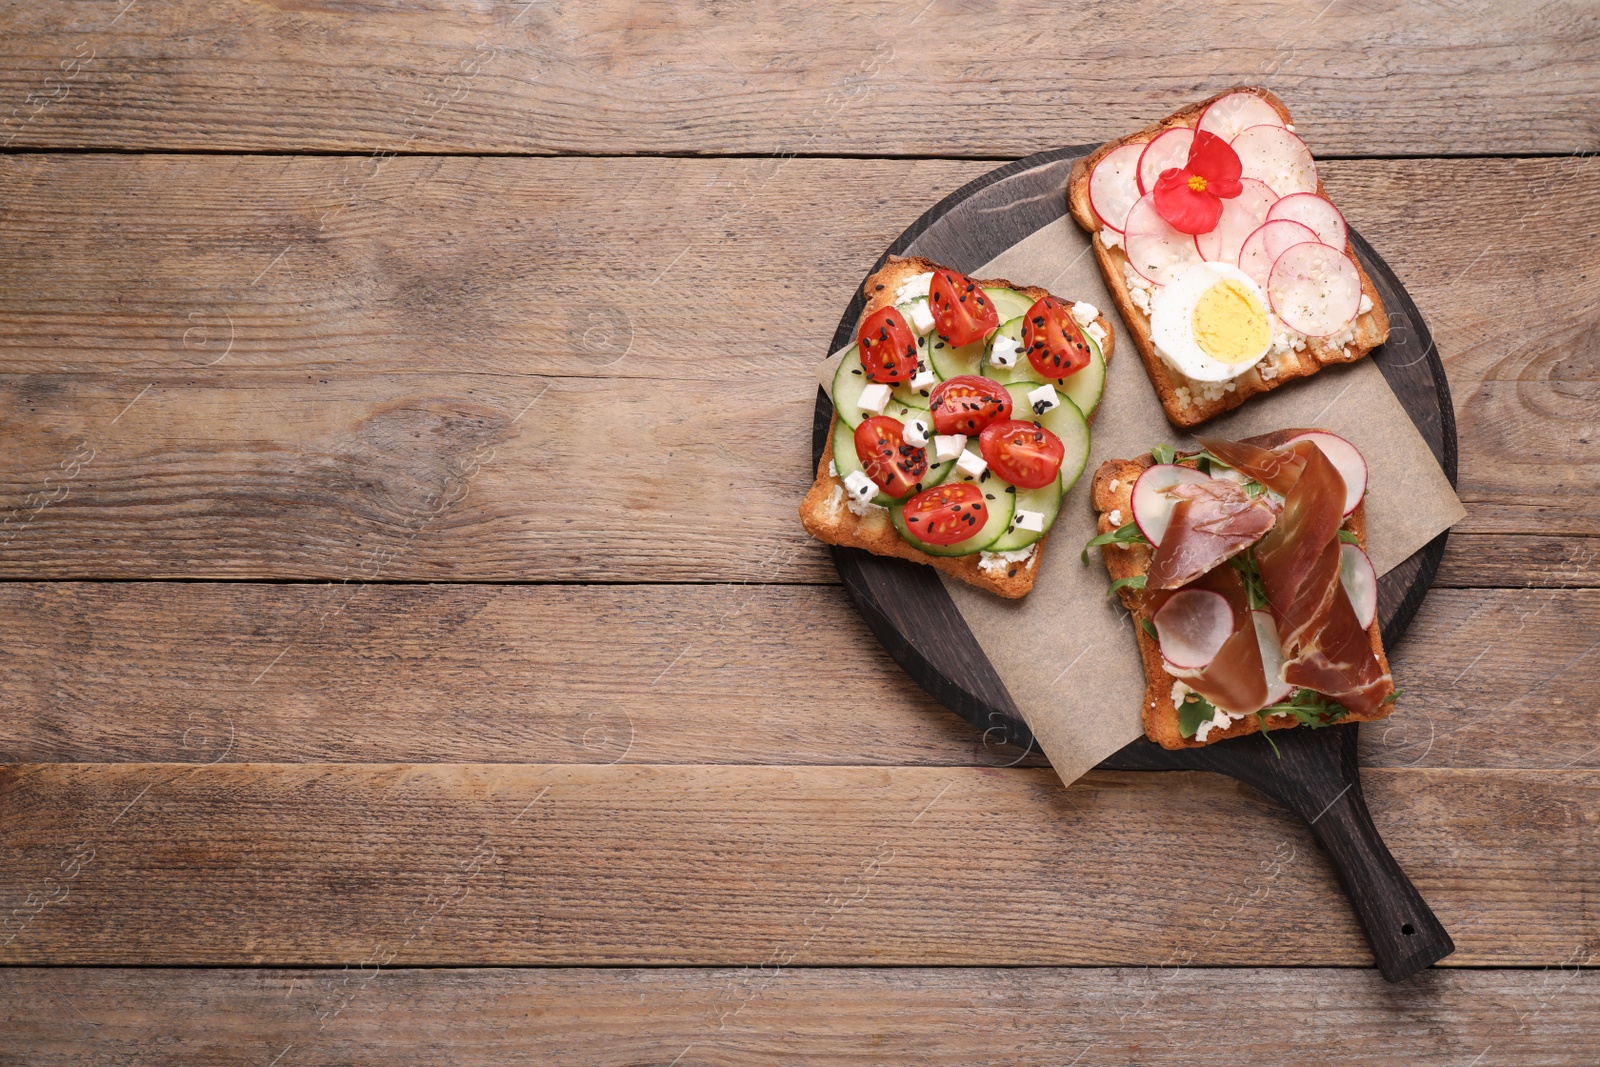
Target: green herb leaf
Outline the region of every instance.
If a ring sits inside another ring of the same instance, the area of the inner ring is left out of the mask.
[[[1087,542],[1081,554],[1081,562],[1086,565],[1089,561],[1089,549],[1108,544],[1150,544],[1134,522],[1130,522],[1114,530],[1097,536]]]
[[[1156,446],[1151,449],[1150,454],[1157,464],[1169,464],[1173,463],[1175,455],[1175,449],[1170,445],[1162,444]]]
[[[1268,730],[1266,719],[1264,712],[1258,710],[1257,715],[1261,735],[1265,738],[1277,758],[1281,759],[1281,753],[1272,739]]]
[[[1294,716],[1300,724],[1315,729],[1333,725],[1348,715],[1348,710],[1341,705],[1328,699],[1321,694],[1305,688],[1298,688],[1291,696],[1289,700],[1263,708],[1258,714],[1289,714]]]
[[[1159,640],[1159,636],[1150,619],[1143,617],[1140,621],[1141,629],[1153,640]]]
[[[1216,708],[1197,693],[1191,691],[1177,707],[1180,733],[1186,739],[1194,737],[1200,726],[1214,717]]]
[[[1124,587],[1139,589],[1145,589],[1147,576],[1142,574],[1129,576],[1112,582],[1106,595],[1111,596]]]
[[[1246,590],[1249,607],[1253,610],[1265,608],[1268,604],[1255,555],[1254,548],[1252,547],[1229,559],[1228,563],[1241,574]]]
[[[1254,499],[1258,497],[1265,491],[1265,487],[1260,483],[1252,480],[1245,483],[1243,487],[1247,497]]]
[[[1203,474],[1210,476],[1212,473],[1212,464],[1210,455],[1202,453],[1197,458],[1197,469]]]
[[[1339,539],[1342,543],[1351,544],[1359,544],[1358,540],[1354,532],[1349,530],[1341,529],[1338,532]]]

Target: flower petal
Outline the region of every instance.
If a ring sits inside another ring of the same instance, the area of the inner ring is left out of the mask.
[[[1153,196],[1153,203],[1158,214],[1178,231],[1190,234],[1207,233],[1216,227],[1222,213],[1221,200],[1207,190],[1194,190],[1189,183],[1190,174],[1187,170],[1174,168],[1165,171],[1157,181]]]
[[[1242,165],[1238,155],[1229,143],[1216,135],[1204,130],[1197,130],[1190,148],[1186,169],[1207,179],[1208,184],[1221,183],[1236,183],[1242,174]],[[1217,189],[1217,195],[1229,196],[1238,195],[1236,191],[1228,194]]]

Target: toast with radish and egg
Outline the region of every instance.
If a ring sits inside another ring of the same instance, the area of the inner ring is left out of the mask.
[[[1074,164],[1066,192],[1074,221],[1090,233],[1100,270],[1172,424],[1193,427],[1289,381],[1314,374],[1329,364],[1357,361],[1386,340],[1390,327],[1380,296],[1352,251],[1344,218],[1326,196],[1314,161],[1280,98],[1261,88],[1238,88],[1189,106],[1135,133],[1106,144]]]
[[[866,305],[858,324],[856,345],[845,351],[828,384],[835,409],[826,447],[799,513],[807,531],[824,542],[919,562],[1003,597],[1020,598],[1032,588],[1062,497],[1081,475],[1089,452],[1089,421],[1098,405],[1113,344],[1111,326],[1099,309],[1001,279],[974,281],[922,258],[892,258],[865,282]]]
[[[1201,438],[1203,452],[1175,455],[1167,448],[1133,460],[1107,460],[1094,475],[1091,500],[1099,515],[1097,545],[1116,590],[1132,617],[1147,679],[1141,715],[1147,737],[1170,749],[1195,747],[1259,731],[1377,719],[1391,714],[1395,692],[1378,626],[1376,573],[1364,550],[1366,463],[1354,445],[1323,430],[1286,430],[1237,442]]]

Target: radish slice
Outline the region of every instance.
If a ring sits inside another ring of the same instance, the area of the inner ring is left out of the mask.
[[[1312,441],[1337,469],[1345,483],[1346,493],[1343,515],[1350,516],[1360,504],[1365,493],[1368,479],[1367,465],[1359,449],[1346,439],[1324,431],[1312,431],[1292,437],[1286,444],[1304,440]]]
[[[1237,264],[1242,246],[1246,238],[1271,217],[1270,211],[1279,198],[1264,182],[1244,177],[1241,181],[1242,191],[1238,196],[1223,201],[1223,210],[1217,226],[1207,233],[1196,235],[1194,239],[1199,255],[1206,260]]]
[[[1256,609],[1251,612],[1255,627],[1267,681],[1268,693],[1263,706],[1279,702],[1289,697],[1296,687],[1282,680],[1282,674],[1285,661],[1276,624],[1270,613],[1264,610]]]
[[[1283,126],[1284,122],[1276,109],[1262,97],[1250,92],[1235,92],[1219,98],[1206,108],[1197,125],[1198,129],[1213,133],[1225,140],[1230,141],[1246,128],[1259,125]]]
[[[1303,223],[1280,219],[1266,222],[1246,238],[1240,250],[1238,265],[1260,285],[1265,289],[1268,284],[1272,267],[1281,254],[1293,245],[1318,241],[1315,231]]]
[[[1370,628],[1376,616],[1377,606],[1377,581],[1375,569],[1366,553],[1358,545],[1341,544],[1341,561],[1340,580],[1363,628]]]
[[[1152,618],[1163,658],[1175,667],[1185,670],[1201,669],[1209,664],[1233,631],[1233,612],[1225,597],[1211,590],[1183,589],[1172,595]]]
[[[1208,480],[1207,476],[1193,468],[1172,464],[1159,464],[1146,469],[1135,482],[1131,495],[1131,509],[1134,521],[1147,540],[1154,546],[1159,546],[1169,523],[1176,501],[1167,491],[1180,484],[1188,483],[1197,484]]]
[[[1262,180],[1281,197],[1301,192],[1316,192],[1318,187],[1315,163],[1307,146],[1297,135],[1280,125],[1256,125],[1243,130],[1230,142],[1241,161],[1243,176]]]
[[[1153,191],[1157,179],[1164,170],[1171,168],[1181,168],[1186,164],[1194,136],[1194,130],[1186,127],[1172,127],[1160,133],[1144,146],[1137,170],[1138,189],[1142,195]]]
[[[1129,262],[1137,273],[1157,285],[1168,285],[1186,269],[1201,260],[1192,235],[1179,231],[1160,216],[1154,205],[1153,194],[1144,196],[1134,204],[1127,217],[1124,238],[1125,251]]]
[[[1318,243],[1302,243],[1285,250],[1274,263],[1266,287],[1274,310],[1288,328],[1313,337],[1324,337],[1339,332],[1356,317],[1362,292],[1359,273],[1353,262],[1340,250]]]
[[[1118,232],[1123,232],[1128,212],[1142,194],[1137,185],[1137,167],[1145,146],[1141,144],[1122,145],[1109,153],[1096,164],[1089,181],[1089,195],[1092,208],[1105,225]]]
[[[1316,193],[1295,193],[1279,198],[1271,207],[1266,216],[1267,220],[1286,219],[1302,223],[1312,229],[1320,242],[1341,250],[1346,248],[1348,233],[1348,227],[1342,215],[1330,201]]]

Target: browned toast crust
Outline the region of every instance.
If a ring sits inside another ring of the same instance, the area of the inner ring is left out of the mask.
[[[1049,537],[1048,533],[1035,544],[1033,553],[1025,560],[982,568],[980,552],[958,557],[935,557],[922,552],[903,539],[893,525],[886,508],[872,508],[859,517],[848,506],[842,479],[832,473],[832,433],[839,417],[835,411],[826,447],[818,465],[815,481],[799,507],[803,527],[815,538],[830,544],[864,549],[873,553],[928,564],[943,573],[1006,598],[1020,598],[1032,589]],[[920,257],[892,258],[863,284],[867,302],[860,321],[893,302],[899,286],[917,274],[938,269],[939,265]],[[1016,285],[1005,279],[974,279],[980,286],[1010,288],[1036,299],[1051,295],[1042,288]],[[1115,334],[1103,310],[1097,320],[1107,335],[1101,351],[1109,365]]]
[[[1140,706],[1146,736],[1168,749],[1201,747],[1228,738],[1246,735],[1260,731],[1260,717],[1250,716],[1234,721],[1226,730],[1211,730],[1205,743],[1181,736],[1178,713],[1171,691],[1178,680],[1165,671],[1158,643],[1146,632],[1143,623],[1148,617],[1145,591],[1124,586],[1117,592],[1131,615],[1145,673],[1146,689]],[[1106,533],[1131,520],[1131,495],[1134,480],[1155,461],[1148,455],[1132,460],[1108,460],[1096,471],[1092,485],[1092,503],[1098,514],[1098,533]],[[1126,546],[1104,545],[1100,550],[1110,577],[1114,580],[1147,572],[1152,549],[1140,543]],[[1364,549],[1366,532],[1363,503],[1344,523],[1344,528],[1353,532]],[[1370,644],[1385,672],[1389,670],[1377,619],[1369,628]],[[1392,701],[1371,714],[1350,713],[1343,721],[1367,721],[1389,716],[1394,706]],[[1292,716],[1278,715],[1265,718],[1270,730],[1286,729],[1299,725]],[[1118,512],[1121,523],[1112,522],[1111,512]],[[1179,459],[1197,454],[1180,454]]]
[[[1122,247],[1108,247],[1102,239],[1102,224],[1089,199],[1089,179],[1095,165],[1108,153],[1125,144],[1147,142],[1166,129],[1177,126],[1194,126],[1207,106],[1224,95],[1241,91],[1259,96],[1277,111],[1287,125],[1293,122],[1286,107],[1276,95],[1259,87],[1236,87],[1184,108],[1140,130],[1106,144],[1075,163],[1067,184],[1068,207],[1075,221],[1092,235],[1091,240],[1102,275],[1171,423],[1181,428],[1194,427],[1242,404],[1250,397],[1313,374],[1330,364],[1355,362],[1388,339],[1389,321],[1379,293],[1347,242],[1345,250],[1358,268],[1363,293],[1371,300],[1372,308],[1355,319],[1352,342],[1337,348],[1325,339],[1310,338],[1304,350],[1272,355],[1234,381],[1234,388],[1214,399],[1202,400],[1189,394],[1186,379],[1163,360],[1152,342],[1149,317],[1133,303],[1123,268],[1128,259]],[[1319,176],[1317,193],[1327,195]]]

